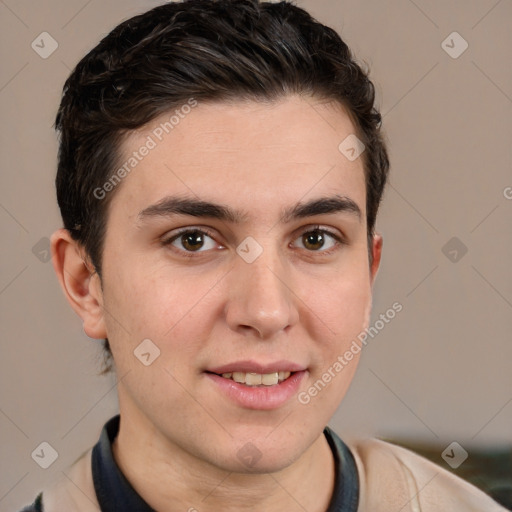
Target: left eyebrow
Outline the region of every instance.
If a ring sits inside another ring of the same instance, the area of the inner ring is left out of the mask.
[[[247,212],[233,209],[229,206],[192,198],[168,196],[141,211],[138,215],[139,220],[143,221],[148,218],[178,215],[187,215],[200,218],[213,218],[233,223],[241,223],[247,220],[249,216]],[[336,195],[331,197],[320,198],[304,203],[299,202],[294,206],[284,209],[281,214],[280,221],[284,223],[317,215],[341,213],[346,212],[354,215],[361,221],[362,213],[357,203],[348,197]]]
[[[361,220],[362,214],[361,210],[357,203],[348,197],[336,195],[337,196],[321,198],[304,203],[297,203],[294,207],[284,210],[281,217],[281,222],[286,223],[298,219],[306,218],[312,216],[324,214],[332,214],[341,212],[345,212],[353,214]]]

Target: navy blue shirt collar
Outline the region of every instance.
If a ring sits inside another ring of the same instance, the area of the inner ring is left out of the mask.
[[[119,432],[120,416],[118,415],[109,420],[104,426],[98,442],[94,447],[92,453],[92,475],[97,498],[102,512],[116,512],[120,510],[124,512],[155,512],[137,493],[121,472],[114,459],[112,449],[112,443]],[[329,506],[326,512],[356,512],[358,507],[359,491],[359,480],[356,465],[352,454],[343,441],[327,426],[323,431],[334,455],[335,465],[335,485],[333,495]]]

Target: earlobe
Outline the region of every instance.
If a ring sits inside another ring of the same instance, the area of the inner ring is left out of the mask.
[[[103,299],[100,280],[98,275],[86,260],[84,251],[66,229],[59,229],[51,237],[52,262],[63,292],[74,311],[79,315],[83,322],[83,328],[88,337],[99,339],[107,337],[103,312]]]
[[[371,249],[372,253],[372,262],[370,270],[370,280],[372,287],[376,278],[380,265],[382,253],[383,237],[379,234],[375,233],[372,238],[372,245]]]

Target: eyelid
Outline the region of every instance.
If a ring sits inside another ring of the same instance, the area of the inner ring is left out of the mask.
[[[305,255],[310,258],[316,258],[316,260],[320,262],[322,258],[328,258],[333,256],[341,250],[344,246],[349,244],[344,233],[332,229],[327,227],[324,227],[318,224],[302,226],[288,246],[293,249],[293,250]],[[329,235],[334,242],[332,247],[325,249],[321,248],[317,250],[310,250],[304,247],[299,247],[294,244],[306,234],[313,232],[318,232]]]
[[[160,241],[164,246],[168,246],[172,247],[172,243],[182,235],[186,233],[194,232],[198,232],[209,237],[216,242],[219,246],[224,247],[217,239],[217,234],[213,232],[210,228],[199,226],[187,226],[182,228],[177,228],[176,230],[172,230],[161,237]],[[205,251],[196,251],[198,252],[181,250],[173,247],[178,252],[192,255],[207,252]]]
[[[175,229],[168,232],[161,238],[167,240],[171,240],[176,238],[180,235],[184,233],[193,232],[200,232],[205,234],[211,237],[211,238],[215,238],[216,234],[209,228],[200,226],[185,226],[187,227],[179,228]]]
[[[300,228],[298,237],[305,234],[305,233],[317,231],[321,232],[326,233],[332,237],[338,242],[344,244],[348,243],[345,234],[337,230],[332,229],[318,224],[314,224]]]

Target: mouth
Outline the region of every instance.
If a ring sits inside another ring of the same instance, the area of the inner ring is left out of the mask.
[[[298,391],[302,383],[309,373],[307,367],[287,360],[282,360],[268,364],[264,364],[253,361],[240,361],[226,364],[222,366],[205,369],[204,374],[213,385],[215,389],[230,401],[243,408],[247,409],[270,410],[279,408],[289,402]]]
[[[285,371],[279,371],[277,372],[267,373],[263,374],[254,372],[228,372],[220,374],[217,374],[213,372],[206,372],[209,373],[213,373],[220,376],[225,379],[231,380],[237,383],[252,387],[268,387],[277,385],[287,380],[295,372]]]

